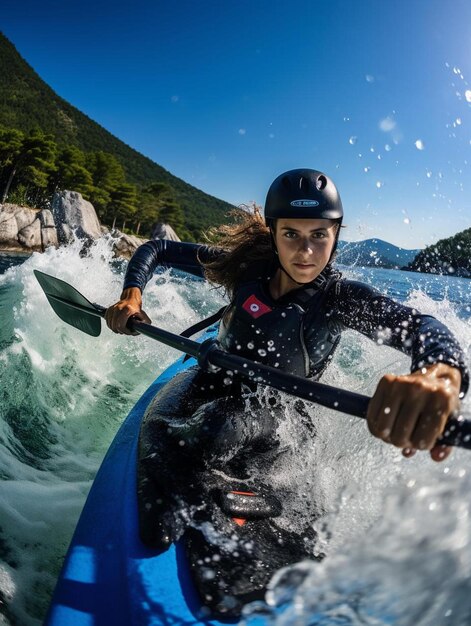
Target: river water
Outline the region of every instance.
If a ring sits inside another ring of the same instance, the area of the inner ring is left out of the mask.
[[[94,476],[113,437],[130,408],[159,373],[179,356],[175,351],[143,337],[120,337],[104,329],[100,338],[91,338],[64,324],[52,312],[32,272],[36,268],[68,281],[92,301],[107,306],[118,299],[126,263],[113,260],[109,243],[101,240],[82,258],[79,244],[22,258],[0,255],[0,516],[0,625],[38,626],[42,621],[70,538]],[[424,452],[406,461],[399,451],[371,438],[363,421],[313,406],[307,410],[317,425],[316,445],[308,447],[297,439],[288,401],[281,436],[294,447],[293,463],[285,471],[303,487],[306,502],[313,498],[324,513],[315,523],[326,557],[322,563],[305,563],[278,574],[268,593],[269,604],[249,606],[243,619],[245,624],[301,625],[316,624],[458,626],[471,622],[471,452],[457,450],[442,464],[434,464]],[[390,270],[342,268],[347,276],[368,282],[392,296],[444,321],[460,340],[471,366],[471,281],[452,277],[429,276]],[[145,291],[144,305],[153,322],[176,333],[221,307],[222,295],[202,281],[166,271],[156,276]],[[382,373],[408,371],[408,357],[347,331],[323,382],[371,395]],[[471,413],[470,400],[464,400],[463,409]]]

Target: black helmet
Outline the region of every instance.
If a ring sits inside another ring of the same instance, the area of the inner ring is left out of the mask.
[[[332,180],[320,171],[302,168],[288,171],[277,177],[271,185],[267,194],[265,206],[265,219],[267,226],[272,226],[272,221],[280,218],[331,219],[341,223],[343,216],[343,208],[337,189]]]

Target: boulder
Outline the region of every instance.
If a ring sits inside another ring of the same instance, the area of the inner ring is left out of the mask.
[[[115,228],[111,233],[111,237],[115,238],[114,249],[116,255],[128,259],[130,259],[138,247],[148,240],[134,236],[125,234]],[[159,223],[154,226],[152,234],[152,239],[166,239],[174,241],[181,241],[171,226],[163,223]],[[104,227],[102,227],[102,232],[110,232]]]
[[[77,192],[64,190],[55,193],[52,204],[53,213],[58,233],[58,239],[61,244],[70,242],[72,238],[72,233],[80,239],[91,240],[99,238],[102,234],[100,224],[94,208],[92,204],[83,198],[81,194]]]
[[[39,218],[41,225],[41,236],[42,246],[43,250],[50,246],[58,247],[58,241],[57,232],[54,221],[53,216],[50,210],[44,209],[39,214]]]
[[[18,232],[17,240],[24,246],[30,249],[34,250],[38,250],[42,251],[41,224],[41,222],[38,217],[33,223],[27,226]]]
[[[52,213],[48,210],[31,209],[26,207],[8,203],[0,206],[0,247],[12,250],[22,250],[26,247],[30,250],[43,251],[47,246],[58,246],[57,233]]]
[[[14,245],[18,245],[18,230],[17,223],[15,219],[14,215],[5,214],[2,212],[0,212],[0,244],[10,246]]]
[[[37,217],[38,214],[36,210],[31,209],[27,207],[16,207],[15,217],[17,224],[18,232],[27,226],[33,223]]]
[[[37,216],[37,210],[8,203],[0,205],[0,243],[4,246],[19,246],[18,239],[18,232],[33,223]]]
[[[175,232],[173,228],[168,224],[158,222],[154,225],[152,233],[152,239],[163,239],[175,241],[181,241],[177,234]]]
[[[42,229],[43,228],[55,228],[55,224],[53,216],[51,211],[47,209],[44,209],[39,212],[38,216],[40,220]]]
[[[125,234],[116,230],[112,231],[112,232],[112,236],[116,238],[114,242],[114,251],[117,256],[123,257],[129,260],[133,255],[137,248],[147,241],[138,237]]]

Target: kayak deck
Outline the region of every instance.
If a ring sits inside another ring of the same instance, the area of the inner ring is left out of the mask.
[[[195,361],[181,359],[163,372],[138,401],[119,430],[106,455],[93,484],[73,537],[53,597],[45,626],[156,626],[174,624],[211,624],[234,623],[238,620],[221,621],[204,618],[196,590],[193,585],[183,548],[178,544],[160,555],[140,542],[138,528],[136,480],[136,459],[140,424],[148,404],[163,385],[182,369],[194,365]]]

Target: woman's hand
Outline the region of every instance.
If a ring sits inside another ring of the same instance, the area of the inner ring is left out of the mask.
[[[124,290],[121,295],[120,300],[115,304],[111,306],[106,310],[105,319],[108,326],[112,331],[121,334],[134,335],[139,334],[128,329],[126,325],[130,317],[134,317],[146,323],[151,323],[150,319],[142,309],[142,295],[140,289],[136,287],[131,287]]]
[[[453,448],[435,444],[444,430],[448,417],[459,408],[459,395],[462,375],[458,369],[442,363],[438,363],[408,375],[398,376],[387,374],[380,381],[368,408],[367,419],[369,430],[374,436],[403,449],[404,456],[411,457],[417,449],[429,450],[433,461],[442,461],[448,457]]]

